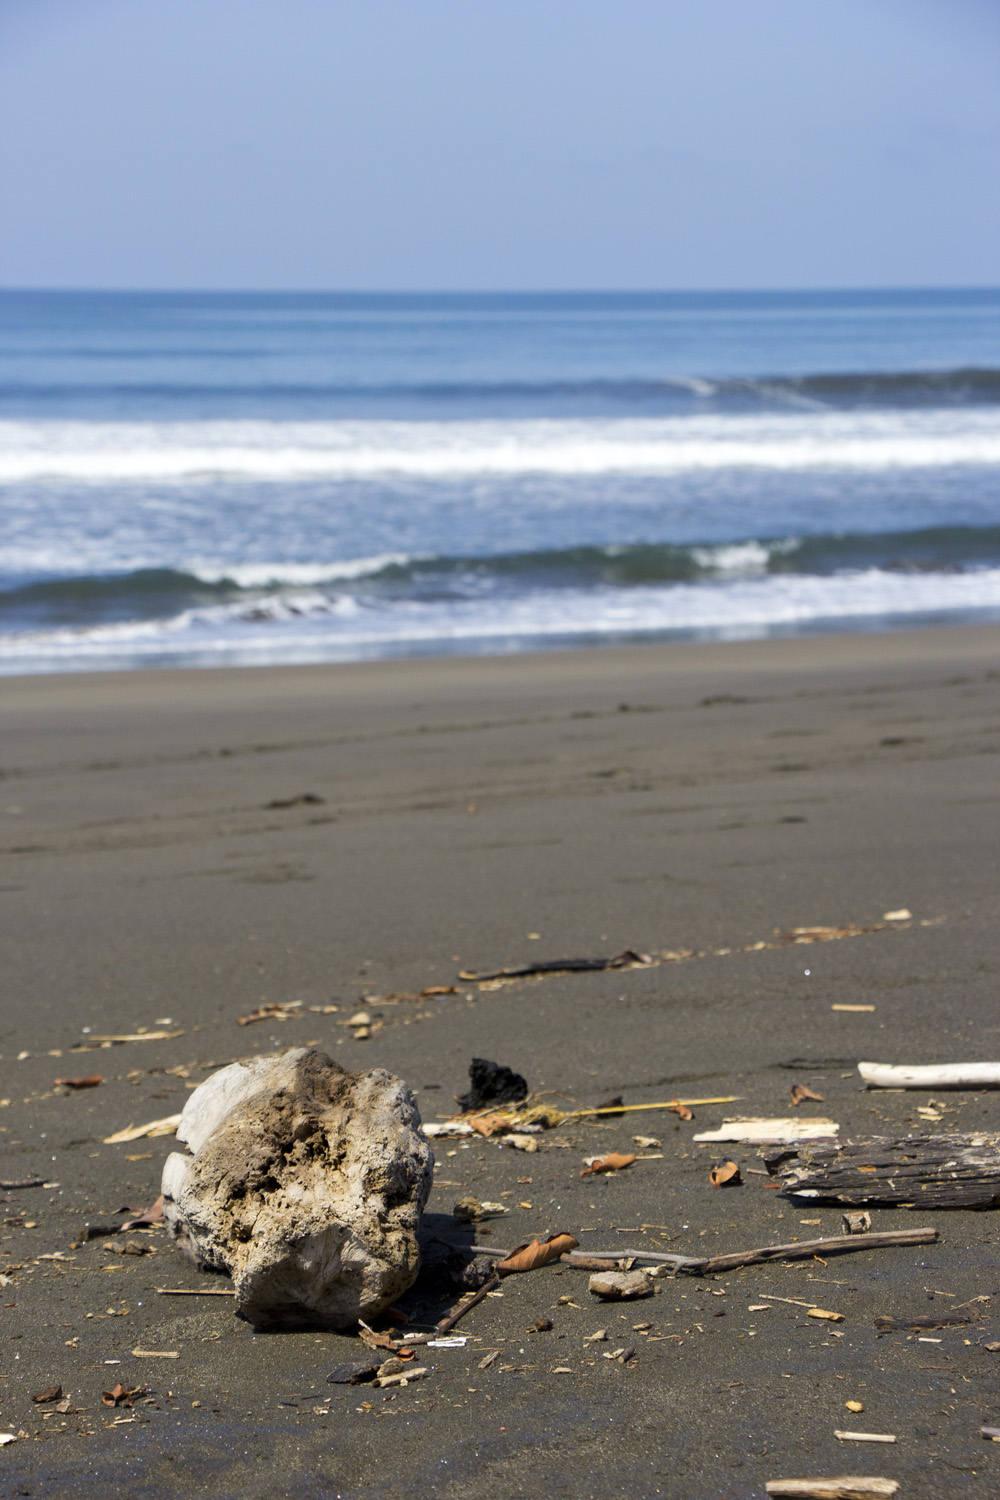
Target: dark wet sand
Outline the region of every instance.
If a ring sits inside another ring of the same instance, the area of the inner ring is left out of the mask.
[[[327,1386],[326,1373],[357,1347],[342,1335],[260,1336],[234,1319],[224,1298],[158,1298],[155,1287],[208,1285],[157,1235],[154,1256],[120,1257],[97,1241],[71,1251],[77,1227],[153,1201],[169,1138],[105,1146],[111,1131],[175,1112],[213,1063],[315,1041],[349,1067],[385,1065],[415,1086],[426,1119],[446,1113],[474,1053],[504,1060],[542,1089],[586,1103],[738,1093],[740,1105],[699,1110],[694,1127],[657,1113],[550,1132],[538,1154],[441,1143],[429,1227],[453,1233],[450,1206],[467,1191],[512,1205],[489,1238],[500,1246],[562,1228],[593,1248],[644,1240],[697,1254],[840,1231],[838,1209],[799,1210],[765,1187],[753,1149],[736,1148],[748,1185],[718,1192],[708,1184],[709,1153],[689,1140],[730,1113],[785,1114],[791,1081],[810,1084],[844,1133],[932,1131],[925,1094],[860,1093],[854,1059],[925,1062],[999,1057],[1000,629],[984,628],[707,647],[687,646],[342,667],[8,679],[0,682],[3,963],[0,1177],[43,1175],[61,1186],[1,1195],[0,1430],[27,1434],[0,1452],[3,1495],[289,1497],[664,1497],[744,1500],[773,1478],[851,1472],[900,1478],[903,1496],[993,1496],[1000,1487],[1000,1448],[977,1437],[980,1424],[1000,1422],[998,1302],[979,1302],[983,1324],[916,1338],[875,1336],[874,1316],[929,1312],[1000,1291],[994,1215],[877,1212],[877,1228],[937,1223],[941,1244],[662,1283],[656,1299],[620,1308],[591,1306],[585,1274],[556,1268],[513,1279],[465,1321],[466,1349],[434,1350],[430,1378],[397,1394]],[[643,970],[555,978],[404,1006],[374,1003],[376,1035],[358,1042],[341,1023],[364,996],[452,982],[458,970],[625,949],[737,949],[791,926],[872,922],[903,906],[917,919],[902,928],[809,947],[717,954]],[[634,1133],[659,1137],[664,1154],[609,1179],[580,1179],[583,1156],[630,1146]],[[1000,1127],[997,1094],[944,1094],[948,1128]],[[162,1024],[182,1037],[70,1054],[83,1037]],[[342,1009],[241,1029],[236,1016],[277,999]],[[150,1385],[156,1404],[114,1412],[99,1402],[114,1380]],[[840,1326],[819,1324],[790,1302],[751,1312],[764,1293],[817,1302],[847,1315]],[[58,1382],[79,1411],[43,1417],[30,1394]],[[838,1427],[898,1434],[895,1447],[840,1444]],[[99,1072],[103,1086],[71,1096],[53,1094],[53,1078]],[[176,1361],[133,1357],[133,1348],[180,1351]],[[797,1057],[834,1060],[791,1071],[777,1065]],[[874,1004],[873,1013],[833,1012],[837,1003]],[[627,1367],[601,1355],[634,1344]],[[551,1333],[525,1332],[539,1315],[554,1319]]]

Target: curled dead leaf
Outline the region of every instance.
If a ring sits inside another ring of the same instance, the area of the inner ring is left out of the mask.
[[[675,1113],[684,1121],[690,1121],[694,1119],[694,1115],[691,1109],[685,1104],[678,1102],[673,1102],[668,1107],[669,1111]]]
[[[498,1114],[489,1114],[476,1117],[470,1117],[467,1122],[473,1131],[485,1137],[490,1137],[499,1130],[509,1129],[509,1122]]]
[[[122,1232],[137,1228],[157,1226],[163,1224],[163,1212],[164,1198],[162,1193],[151,1207],[133,1219],[127,1221],[119,1226],[117,1232]]]
[[[633,1164],[637,1158],[632,1154],[610,1153],[606,1156],[598,1159],[587,1166],[580,1172],[580,1176],[605,1173],[626,1168]]]
[[[58,1078],[54,1080],[54,1086],[62,1086],[74,1090],[81,1090],[99,1086],[103,1081],[103,1075],[90,1075],[76,1078]]]
[[[559,1259],[561,1255],[578,1247],[578,1241],[568,1233],[563,1232],[550,1236],[546,1241],[540,1241],[536,1238],[525,1244],[518,1247],[508,1256],[497,1264],[495,1269],[502,1274],[529,1271],[539,1268]]]
[[[710,1181],[714,1187],[736,1186],[742,1183],[740,1168],[736,1162],[727,1159],[712,1168],[710,1174]]]
[[[389,1349],[396,1353],[396,1344],[394,1339],[389,1335],[375,1331],[366,1324],[363,1320],[359,1320],[359,1337],[362,1343],[371,1349]]]
[[[134,1399],[147,1394],[147,1388],[142,1386],[131,1388],[125,1386],[119,1382],[109,1391],[102,1392],[102,1404],[107,1407],[122,1407],[131,1408]]]
[[[790,1094],[792,1107],[796,1107],[804,1101],[809,1100],[820,1102],[825,1102],[823,1096],[811,1090],[807,1087],[798,1083],[794,1083],[791,1088]]]

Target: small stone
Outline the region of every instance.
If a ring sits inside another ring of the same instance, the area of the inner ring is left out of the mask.
[[[591,1276],[589,1282],[589,1291],[594,1295],[605,1300],[625,1300],[653,1295],[655,1289],[653,1282],[645,1271],[638,1270],[629,1272],[601,1272]]]

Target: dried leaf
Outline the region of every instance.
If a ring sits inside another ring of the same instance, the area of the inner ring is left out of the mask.
[[[804,1101],[809,1100],[820,1102],[825,1102],[823,1096],[811,1090],[807,1087],[798,1083],[794,1083],[791,1088],[790,1094],[792,1107],[796,1107]]]
[[[845,1320],[845,1315],[841,1313],[817,1307],[807,1309],[806,1315],[813,1318],[833,1322],[841,1322]]]
[[[691,1109],[686,1105],[679,1102],[670,1104],[669,1108],[670,1112],[677,1114],[683,1121],[689,1121],[694,1119],[694,1115]]]
[[[395,1352],[395,1342],[391,1336],[371,1329],[364,1321],[359,1319],[359,1339],[370,1349],[388,1349]]]
[[[470,1118],[468,1122],[474,1132],[488,1138],[499,1130],[509,1129],[509,1122],[498,1114],[493,1113]]]
[[[562,1255],[578,1247],[578,1240],[563,1231],[542,1242],[535,1238],[523,1245],[519,1246],[495,1266],[498,1273],[505,1274],[528,1271],[542,1267],[557,1259]]]
[[[162,1193],[151,1207],[135,1218],[127,1221],[119,1226],[119,1231],[122,1232],[138,1228],[159,1225],[163,1223],[163,1213],[164,1197]]]
[[[58,1078],[54,1080],[54,1086],[62,1086],[74,1090],[81,1090],[99,1086],[103,1081],[103,1075],[91,1075],[77,1078]]]
[[[611,1153],[603,1158],[599,1158],[583,1169],[580,1173],[581,1177],[592,1174],[600,1174],[623,1169],[629,1167],[637,1159],[635,1155],[615,1153]]]
[[[736,1186],[742,1183],[740,1168],[736,1162],[727,1159],[711,1169],[710,1180],[714,1187]]]
[[[61,1385],[54,1385],[36,1393],[31,1397],[34,1404],[42,1404],[60,1400],[63,1394]]]
[[[116,1144],[127,1143],[141,1138],[175,1134],[181,1118],[180,1113],[138,1126],[131,1126],[103,1139],[105,1144]]]
[[[141,1387],[128,1388],[119,1382],[109,1391],[102,1392],[102,1404],[107,1407],[120,1407],[131,1408],[134,1399],[147,1394],[148,1387]]]

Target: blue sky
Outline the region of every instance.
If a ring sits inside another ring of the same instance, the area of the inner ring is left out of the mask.
[[[1000,4],[988,0],[522,0],[0,0],[0,285],[203,288],[514,289],[993,285],[999,282]]]

